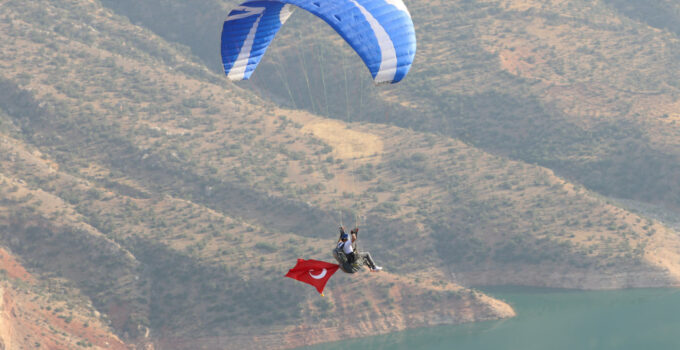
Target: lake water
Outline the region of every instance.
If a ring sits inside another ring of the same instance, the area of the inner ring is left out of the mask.
[[[680,350],[680,289],[643,289],[616,291],[570,291],[545,289],[505,288],[483,289],[488,294],[510,303],[519,315],[511,319],[455,326],[449,326],[412,330],[386,335],[302,348],[306,350],[336,350],[359,349],[410,350],[416,349],[445,350],[459,349],[470,350],[586,350]]]

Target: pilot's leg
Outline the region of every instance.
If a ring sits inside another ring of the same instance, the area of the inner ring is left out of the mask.
[[[376,266],[369,252],[361,252],[360,255],[366,265],[371,269],[375,269],[376,267]]]

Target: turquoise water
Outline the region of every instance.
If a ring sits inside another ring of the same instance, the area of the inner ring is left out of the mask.
[[[595,292],[516,288],[483,289],[488,294],[510,303],[519,315],[511,319],[456,326],[447,326],[407,331],[386,335],[302,348],[306,350],[337,350],[358,349],[411,350],[416,349],[445,350],[454,349],[479,350],[503,349],[514,350],[675,350],[680,350],[680,289],[647,289]]]

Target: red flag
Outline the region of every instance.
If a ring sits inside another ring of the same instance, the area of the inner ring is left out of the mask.
[[[288,272],[285,276],[314,286],[322,294],[323,290],[330,277],[339,269],[339,265],[315,260],[308,260],[298,259],[296,266]]]

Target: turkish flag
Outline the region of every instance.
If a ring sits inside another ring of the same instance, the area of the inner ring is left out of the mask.
[[[323,289],[330,278],[339,268],[338,264],[327,263],[323,261],[298,259],[295,267],[288,272],[285,276],[314,286],[321,293],[323,293]]]

